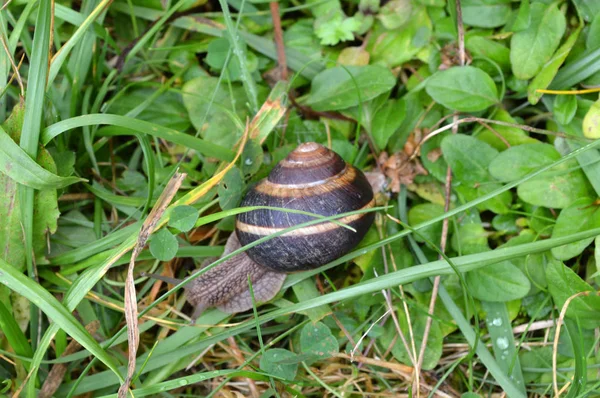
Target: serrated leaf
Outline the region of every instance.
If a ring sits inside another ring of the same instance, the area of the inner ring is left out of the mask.
[[[151,236],[149,247],[151,254],[157,259],[161,261],[168,261],[174,258],[177,253],[178,249],[178,243],[176,237],[171,234],[166,228],[163,228]]]
[[[498,102],[498,94],[496,86],[491,77],[481,69],[470,66],[453,67],[443,71],[439,71],[428,79],[426,86],[426,91],[435,101],[452,110],[464,112],[475,112],[484,110]]]
[[[169,226],[177,229],[183,232],[190,231],[194,227],[195,223],[198,218],[199,214],[197,209],[191,206],[186,205],[182,205],[174,208],[171,213],[168,224]]]
[[[531,5],[531,22],[528,28],[513,35],[511,39],[511,59],[512,69],[515,76],[520,79],[525,80],[532,78],[540,71],[545,63],[549,61],[558,46],[566,28],[566,21],[564,16],[557,7],[556,3],[548,5],[538,2]]]
[[[381,94],[391,90],[395,86],[396,80],[392,73],[386,68],[376,65],[361,66],[335,67],[324,71],[320,73],[313,79],[311,87],[311,92],[308,99],[307,104],[317,111],[327,111],[345,109],[374,98]]]

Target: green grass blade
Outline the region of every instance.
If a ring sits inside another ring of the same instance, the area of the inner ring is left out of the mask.
[[[234,153],[230,150],[204,140],[180,132],[176,130],[158,125],[154,123],[119,115],[107,114],[91,114],[70,118],[56,123],[46,128],[42,133],[42,143],[45,145],[55,137],[69,130],[84,126],[107,125],[116,126],[132,130],[139,133],[145,134],[164,139],[197,151],[202,154],[226,161],[231,161],[234,157]],[[127,133],[119,129],[118,131],[111,131],[110,135],[124,135]]]
[[[20,184],[31,188],[40,190],[49,189],[59,189],[78,182],[86,180],[74,176],[66,177],[62,177],[52,173],[43,168],[30,157],[22,148],[18,146],[4,130],[0,126],[0,172],[8,176]]]
[[[108,355],[85,329],[75,318],[55,297],[42,287],[31,279],[16,270],[9,264],[0,259],[0,282],[19,294],[25,297],[32,303],[39,307],[52,321],[55,327],[63,329],[91,353],[108,367],[121,379],[117,364],[112,357]]]
[[[234,27],[226,0],[219,0],[223,14],[228,34],[227,38],[233,51],[234,56],[239,64],[243,86],[246,92],[247,97],[250,102],[250,108],[253,114],[257,112],[258,110],[257,89],[253,78],[246,63],[246,54],[240,46],[238,30],[240,18],[238,18],[238,24]],[[244,1],[242,1],[242,6],[243,8]]]
[[[33,353],[31,346],[28,341],[27,338],[21,330],[18,324],[13,316],[2,302],[0,302],[0,328],[7,340],[9,345],[14,351],[15,354],[22,357],[31,357]],[[29,362],[25,361],[22,361],[24,367],[29,371]]]
[[[71,51],[84,36],[90,26],[113,0],[102,0],[90,14],[85,19],[74,33],[70,36],[69,40],[65,43],[53,57],[49,72],[47,85],[50,86],[53,82],[66,59]]]
[[[555,78],[549,87],[551,89],[562,89],[574,86],[575,85],[591,76],[600,70],[600,48],[589,50],[577,57],[574,61],[570,62],[559,70]]]

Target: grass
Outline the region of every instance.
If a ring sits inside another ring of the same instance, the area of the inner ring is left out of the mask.
[[[240,0],[156,2],[85,0],[79,3],[11,2],[0,11],[0,32],[6,57],[0,59],[2,139],[6,143],[0,153],[0,212],[7,224],[0,228],[0,307],[2,395],[38,397],[43,384],[55,383],[55,397],[75,396],[114,397],[127,377],[128,354],[135,353],[129,396],[355,396],[487,396],[501,391],[510,396],[597,396],[599,304],[596,237],[600,234],[600,219],[563,220],[574,201],[584,196],[596,207],[600,178],[597,167],[599,142],[583,135],[598,94],[592,90],[577,91],[575,105],[545,94],[539,103],[528,103],[528,83],[513,79],[519,56],[512,52],[508,21],[487,30],[472,23],[470,5],[455,1],[431,1],[424,14],[432,27],[416,32],[393,7],[403,2],[283,1],[274,17],[267,3]],[[241,196],[298,143],[313,140],[332,146],[346,160],[391,182],[377,193],[376,222],[358,248],[321,268],[289,275],[276,299],[247,313],[230,315],[209,308],[192,324],[183,288],[208,270],[255,245],[301,227],[335,220],[361,211],[316,218],[256,241],[197,270],[202,260],[220,255],[236,214],[257,208],[238,208]],[[533,84],[564,91],[591,85],[598,50],[593,37],[586,35],[587,44],[556,46],[557,52],[572,51],[554,77],[543,63]],[[466,33],[467,62],[479,71],[467,90],[427,90],[428,78],[442,66],[459,68],[456,54]],[[505,166],[519,176],[512,182],[490,172],[492,158],[521,145],[531,145],[532,138],[552,160],[530,164],[536,153]],[[560,12],[579,21],[564,34],[585,35],[600,17],[567,2]],[[356,81],[354,69],[369,77],[369,57],[383,59],[377,73],[389,73],[397,83],[391,89]],[[461,113],[461,103],[479,97],[478,84],[494,84],[498,96],[489,107]],[[390,53],[422,46],[409,61],[391,66],[378,51],[384,44]],[[177,171],[187,176],[170,202],[161,202],[160,195]],[[325,70],[353,80],[351,89],[313,80]],[[448,142],[457,134],[477,150],[467,156],[452,152]],[[175,287],[143,277],[142,271],[182,278]],[[194,219],[185,227],[174,209],[185,205],[194,208]],[[476,36],[492,42],[484,56],[468,41]],[[588,241],[575,256],[559,261],[557,250],[579,246]],[[550,188],[532,197],[522,191],[548,179]],[[284,47],[291,82],[282,81],[280,45]],[[144,239],[158,230],[167,231],[171,244]],[[59,364],[68,364],[65,376],[53,380],[48,371]],[[312,91],[324,92],[317,111],[309,107]],[[572,201],[554,206],[552,189]],[[497,6],[510,13],[519,10],[516,4]],[[85,327],[96,320],[101,326],[92,334]],[[82,348],[64,355],[70,341]],[[271,18],[281,18],[282,32],[275,28]],[[329,47],[321,34],[340,43]],[[425,2],[408,2],[418,12]],[[385,160],[396,155],[400,168]],[[134,286],[133,297],[126,294],[125,285]],[[496,117],[501,108],[511,120]],[[353,17],[367,28],[360,33]],[[584,186],[568,186],[569,181],[582,181]],[[136,266],[128,277],[126,263]],[[137,322],[123,315],[132,310]],[[140,349],[131,351],[137,335]]]

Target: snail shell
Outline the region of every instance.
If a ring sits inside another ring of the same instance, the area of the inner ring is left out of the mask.
[[[248,280],[252,283],[255,302],[265,302],[271,300],[281,288],[287,273],[315,268],[328,263],[348,253],[361,241],[374,220],[374,214],[370,212],[346,216],[337,220],[354,228],[356,232],[328,221],[289,231],[278,237],[268,240],[245,251],[209,270],[186,287],[188,301],[195,306],[194,319],[207,307],[215,306],[224,312],[233,313],[247,310],[253,307],[252,296],[249,291]],[[374,196],[371,186],[362,172],[352,166],[345,163],[339,155],[317,143],[309,142],[299,146],[274,168],[268,177],[249,190],[240,206],[267,206],[298,210],[326,216],[332,216],[360,209],[367,209],[374,206]],[[260,209],[241,214],[236,219],[236,231],[228,238],[224,255],[270,234],[315,219],[311,216],[274,210]]]
[[[326,216],[331,216],[356,210],[374,207],[374,196],[371,186],[362,172],[347,163],[336,153],[317,143],[309,142],[300,145],[273,169],[267,179],[263,180],[250,190],[242,201],[241,206],[269,206],[303,211]],[[331,222],[325,222],[290,231],[247,250],[248,256],[256,262],[275,271],[290,272],[312,269],[328,263],[348,253],[360,242],[373,222],[374,213],[362,213],[343,217],[337,220],[354,228],[356,232]],[[242,246],[273,233],[315,219],[311,216],[274,210],[260,209],[238,215],[236,223],[236,232]]]

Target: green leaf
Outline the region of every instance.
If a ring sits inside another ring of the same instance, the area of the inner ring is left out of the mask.
[[[538,2],[531,4],[531,22],[528,28],[513,35],[511,39],[511,61],[513,73],[517,78],[525,80],[534,77],[542,68],[545,63],[549,61],[552,55],[558,46],[565,30],[566,25],[566,21],[564,16],[557,7],[556,3],[548,5]]]
[[[510,19],[511,11],[510,0],[462,0],[461,3],[463,22],[468,25],[477,27],[488,28],[493,28],[502,26]]]
[[[497,63],[503,70],[510,70],[510,51],[508,47],[497,41],[481,36],[470,36],[466,38],[466,43],[465,43],[467,50],[474,54],[486,57]]]
[[[377,24],[372,32],[372,36],[369,40],[367,50],[371,53],[372,63],[382,63],[389,67],[396,67],[414,58],[428,43],[432,35],[433,25],[425,7],[419,7],[413,6],[413,10],[408,23],[401,28],[389,31],[382,28],[377,31]]]
[[[553,115],[556,121],[560,124],[565,125],[570,123],[573,119],[576,113],[577,109],[577,97],[574,95],[557,95],[554,100]]]
[[[581,31],[581,27],[572,32],[568,38],[554,54],[550,60],[546,63],[538,74],[534,78],[528,86],[528,99],[530,103],[535,104],[539,101],[543,94],[536,91],[539,89],[546,89],[557,74],[559,68],[570,53],[578,38]]]
[[[584,136],[591,139],[596,139],[600,138],[600,99],[591,106],[589,110],[586,114],[583,121],[583,128],[582,126]]]
[[[484,110],[498,102],[498,94],[496,86],[494,82],[488,74],[478,68],[470,66],[453,67],[444,71],[439,71],[428,79],[426,85],[426,92],[437,102],[452,110],[464,112],[476,112]]]
[[[593,20],[596,16],[600,14],[600,4],[595,0],[573,0],[573,2],[581,13],[584,19],[589,22],[589,21]]]
[[[0,126],[0,172],[8,176],[15,181],[26,186],[39,190],[48,189],[59,189],[78,182],[85,181],[85,179],[74,177],[61,177],[46,170],[29,157],[11,138]]]
[[[500,125],[492,125],[493,131],[486,128],[481,131],[476,137],[478,139],[487,143],[496,149],[500,151],[507,149],[506,141],[511,147],[529,143],[538,143],[539,141],[528,136],[525,131],[517,127],[513,127]],[[498,108],[492,119],[504,122],[517,124],[517,120],[515,120],[507,110]],[[504,140],[501,139],[497,136],[500,135]]]
[[[571,235],[575,233],[595,228],[600,227],[600,210],[594,200],[590,198],[580,198],[567,207],[562,210],[559,215],[553,230],[552,237],[559,237]],[[589,238],[580,241],[553,248],[552,253],[557,260],[568,260],[582,253],[585,248],[593,241],[593,238]]]
[[[572,300],[566,313],[566,317],[578,320],[584,328],[595,328],[600,326],[600,297],[595,294],[593,288],[579,277],[574,271],[559,261],[550,258],[546,267],[546,276],[548,283],[548,288],[558,309],[562,308],[567,299],[580,292],[589,291],[593,293],[587,297],[579,297]]]
[[[432,203],[423,203],[411,206],[408,215],[408,220],[410,225],[412,226],[420,224],[443,214],[444,210],[443,206]],[[441,235],[442,227],[442,223],[440,222],[423,228],[419,231],[419,235],[415,236],[415,240],[419,242],[424,242],[424,238],[431,242],[439,242]]]
[[[495,302],[505,302],[522,298],[527,295],[530,289],[530,282],[526,275],[518,268],[509,261],[505,261],[469,272],[466,275],[466,281],[470,292],[474,298],[481,300]]]
[[[335,67],[324,71],[320,73],[313,79],[311,87],[311,92],[308,99],[307,104],[317,111],[325,111],[345,109],[374,98],[381,94],[389,91],[394,87],[396,80],[393,74],[386,68],[376,65],[361,66]]]
[[[219,78],[204,76],[186,82],[183,87],[183,101],[193,125],[200,133],[201,137],[210,142],[226,148],[232,148],[234,144],[241,136],[242,132],[240,120],[245,120],[249,115],[246,107],[242,105],[247,101],[245,90],[238,84],[231,84],[229,88],[223,84],[219,85]],[[235,113],[232,105],[232,101],[236,101]]]
[[[316,359],[322,359],[327,358],[337,353],[339,349],[337,341],[327,326],[320,322],[313,323],[315,324],[309,323],[304,326],[301,332],[300,341],[301,350],[303,354],[309,354]]]
[[[246,176],[250,176],[255,174],[260,168],[263,162],[264,154],[261,145],[254,140],[248,140],[241,156],[241,169],[242,173]]]
[[[494,178],[503,182],[509,182],[517,180],[542,167],[550,164],[559,159],[560,155],[552,145],[543,143],[534,143],[514,146],[501,153],[489,163],[489,171]]]
[[[237,167],[234,167],[225,175],[219,184],[217,191],[219,196],[219,203],[222,210],[228,210],[236,207],[239,203],[241,199],[244,188],[244,182],[243,177],[240,171]]]
[[[314,32],[321,41],[321,45],[335,45],[342,41],[354,40],[354,33],[362,26],[359,20],[355,18],[347,18],[341,10],[332,14],[322,15],[316,19]]]
[[[387,101],[376,113],[373,119],[371,129],[371,134],[377,147],[381,149],[386,148],[388,141],[401,125],[405,117],[405,103],[406,102],[392,99]]]
[[[488,171],[489,163],[499,154],[496,150],[487,144],[473,137],[462,134],[446,136],[442,141],[441,146],[444,157],[447,163],[451,166],[453,174],[458,181],[469,183],[479,183],[493,180]]]
[[[600,12],[594,18],[592,22],[589,26],[589,29],[586,42],[586,47],[589,49],[595,49],[600,47]]]
[[[513,32],[518,32],[524,30],[528,28],[531,22],[531,17],[530,0],[521,0],[520,4],[519,9],[516,14],[514,19],[507,25],[506,30]]]
[[[411,0],[393,0],[386,3],[381,7],[377,17],[381,22],[384,27],[388,30],[398,29],[410,19],[412,9]]]
[[[288,380],[292,380],[296,377],[298,365],[297,363],[279,363],[284,360],[292,360],[296,358],[296,354],[285,349],[277,348],[265,350],[263,355],[261,356],[259,365],[262,370],[274,376]]]
[[[171,213],[168,224],[169,226],[177,229],[183,232],[190,231],[194,226],[198,218],[199,214],[197,209],[191,206],[186,205],[182,205],[174,208]]]
[[[161,261],[168,261],[172,259],[176,256],[179,246],[176,237],[172,234],[165,228],[163,228],[151,236],[149,247],[151,254],[157,259]]]

